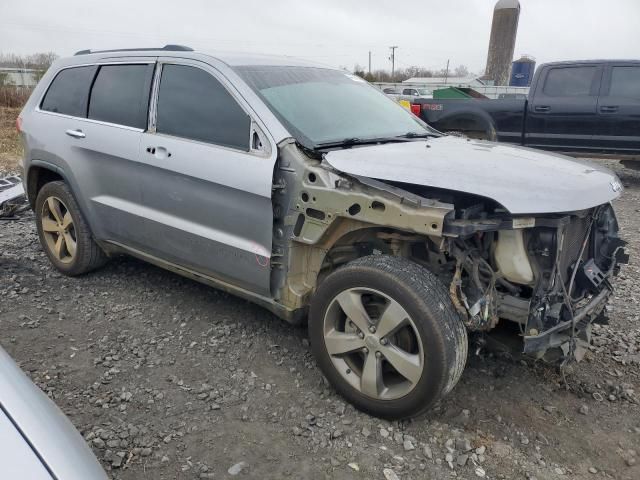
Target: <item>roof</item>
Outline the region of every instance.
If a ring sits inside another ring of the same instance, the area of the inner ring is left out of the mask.
[[[505,9],[520,9],[520,4],[518,0],[499,0],[496,4],[494,8],[494,10]]]
[[[283,66],[292,66],[325,68],[336,69],[326,65],[289,56],[245,53],[239,52],[219,52],[195,51],[189,47],[178,45],[165,45],[164,47],[148,48],[131,48],[108,50],[83,50],[76,52],[75,57],[79,56],[82,57],[89,55],[110,55],[119,54],[123,56],[176,56],[184,58],[196,58],[201,55],[205,55],[218,60],[226,64],[231,67],[238,66],[256,65]]]
[[[256,54],[237,52],[201,52],[205,55],[208,55],[221,61],[232,67],[236,66],[257,65],[288,66],[312,67],[336,69],[334,67],[328,66],[323,64],[289,56],[278,55]]]
[[[593,59],[589,60],[570,60],[564,61],[548,62],[543,65],[558,66],[571,65],[575,65],[582,64],[580,65],[598,64],[621,63],[640,63],[640,59]]]
[[[451,77],[413,77],[406,80],[401,83],[412,83],[430,85],[434,85],[449,84],[453,85],[460,84],[481,84],[475,76],[459,77],[449,76]]]

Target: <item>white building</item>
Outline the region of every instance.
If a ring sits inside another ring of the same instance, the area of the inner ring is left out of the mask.
[[[0,86],[32,87],[34,87],[37,83],[41,73],[39,70],[22,68],[18,68],[0,67]]]

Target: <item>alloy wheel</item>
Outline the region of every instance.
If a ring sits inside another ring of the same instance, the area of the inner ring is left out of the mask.
[[[43,234],[47,247],[52,255],[59,261],[66,264],[70,263],[74,260],[77,249],[77,241],[75,228],[72,216],[69,210],[62,200],[54,196],[50,196],[45,201],[42,209],[40,218]]]
[[[353,387],[363,394],[378,400],[393,400],[407,395],[419,381],[424,369],[424,355],[422,342],[415,324],[404,308],[396,300],[381,292],[368,288],[352,288],[342,292],[335,297],[326,311],[323,328],[325,346],[333,364],[342,377]]]

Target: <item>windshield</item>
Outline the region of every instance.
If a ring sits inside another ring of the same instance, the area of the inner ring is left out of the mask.
[[[431,91],[426,89],[418,89],[419,94],[422,95],[427,95],[431,94]]]
[[[257,66],[244,66],[234,68],[243,79],[265,102],[270,109],[285,125],[301,144],[308,148],[314,148],[319,145],[350,139],[363,140],[394,137],[409,134],[436,134],[433,130],[407,110],[359,77],[337,70],[307,67]]]

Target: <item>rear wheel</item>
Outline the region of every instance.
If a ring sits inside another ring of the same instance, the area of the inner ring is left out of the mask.
[[[402,418],[419,414],[452,389],[459,379],[465,364],[467,353],[467,337],[466,330],[450,301],[445,287],[431,272],[408,260],[389,256],[370,256],[353,261],[330,275],[320,285],[311,305],[309,323],[309,333],[314,354],[322,371],[338,392],[360,409],[377,416],[388,418]]]
[[[37,228],[40,241],[47,255],[54,266],[63,274],[73,276],[86,273],[104,264],[106,260],[105,254],[94,241],[89,228],[80,211],[78,206],[67,185],[61,181],[55,181],[45,184],[37,195],[35,205]]]

